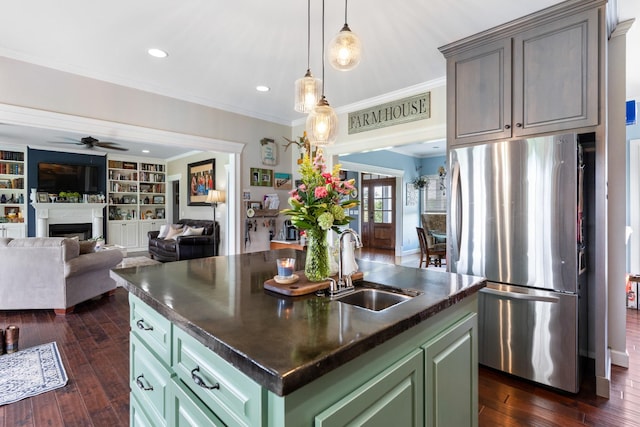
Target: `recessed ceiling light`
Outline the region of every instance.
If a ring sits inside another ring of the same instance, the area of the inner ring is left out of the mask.
[[[256,90],[260,92],[266,92],[270,91],[270,88],[268,86],[262,85],[258,85],[257,87],[256,85]]]
[[[143,149],[142,152],[145,153],[150,153],[150,150],[146,149]]]
[[[151,48],[148,50],[148,54],[154,57],[159,58],[165,58],[169,55],[168,54],[166,51],[156,48]]]

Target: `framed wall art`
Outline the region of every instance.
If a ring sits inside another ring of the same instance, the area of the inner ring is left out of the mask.
[[[215,189],[215,159],[210,159],[208,160],[188,164],[187,176],[189,180],[188,197],[188,206],[210,206],[210,204],[205,202],[209,190]]]
[[[255,168],[250,168],[250,185],[253,186],[269,187],[273,187],[273,170],[269,169]]]
[[[274,166],[277,164],[277,147],[274,140],[268,138],[264,138],[260,141],[261,145],[261,159],[263,165]]]
[[[275,188],[281,190],[288,190],[292,189],[292,175],[288,173],[280,173],[276,172],[274,176],[275,181]]]

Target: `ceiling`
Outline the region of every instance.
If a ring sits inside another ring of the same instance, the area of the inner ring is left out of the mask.
[[[85,0],[24,0],[4,3],[0,19],[0,55],[60,70],[288,125],[303,119],[303,115],[293,110],[293,82],[305,74],[307,66],[307,2],[299,0],[258,1],[189,0],[181,2],[166,0],[114,0],[107,2],[89,2]],[[325,94],[330,104],[339,111],[346,111],[369,100],[409,91],[445,76],[445,61],[438,47],[555,4],[556,0],[513,1],[509,0],[406,0],[395,2],[384,0],[352,0],[348,5],[348,24],[360,36],[365,51],[359,67],[349,72],[334,71],[328,63],[325,68]],[[640,98],[640,31],[636,23],[628,33],[627,98]],[[321,32],[322,1],[311,0],[311,70],[316,77],[322,77]],[[76,140],[88,135],[52,133],[36,129],[29,130],[5,125],[0,127],[0,137],[7,142],[13,142],[10,138],[36,137],[45,146],[72,138]],[[344,23],[344,1],[327,0],[325,8],[326,41],[336,34]],[[636,0],[618,0],[620,21],[640,16],[640,2]],[[146,53],[150,47],[162,48],[170,54],[166,59],[153,58]],[[156,147],[155,157],[172,157],[171,147]],[[140,148],[133,141],[115,141],[125,143],[135,155]],[[265,93],[256,92],[255,85],[267,85],[271,90]],[[419,148],[411,151],[420,155]]]

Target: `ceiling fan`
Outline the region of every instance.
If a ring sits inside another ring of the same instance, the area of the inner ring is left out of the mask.
[[[99,140],[90,136],[80,138],[80,141],[68,142],[76,145],[83,145],[88,148],[92,149],[96,147],[115,150],[124,151],[128,151],[128,149],[123,147],[118,147],[119,144],[114,142],[99,141]]]

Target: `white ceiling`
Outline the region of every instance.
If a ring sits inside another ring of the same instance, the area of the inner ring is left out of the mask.
[[[4,3],[0,15],[0,55],[32,63],[276,122],[289,125],[305,117],[293,110],[293,82],[305,74],[307,63],[307,2],[300,0],[259,1],[186,0],[179,2],[168,0],[114,0],[106,2],[79,0],[24,0]],[[332,107],[344,110],[355,104],[442,78],[445,74],[445,62],[438,47],[560,2],[555,0],[455,0],[353,0],[349,2],[348,21],[351,29],[360,36],[364,47],[364,57],[358,68],[349,72],[334,71],[328,64],[325,68],[325,93]],[[640,97],[640,31],[636,22],[628,34],[628,98]],[[321,0],[311,0],[311,69],[316,77],[321,77]],[[325,19],[326,41],[338,32],[344,22],[344,1],[326,0]],[[640,0],[618,0],[620,21],[640,16]],[[42,142],[87,136],[76,134],[38,134]],[[170,53],[167,59],[151,58],[146,52],[149,47],[162,48]],[[21,134],[20,129],[0,125],[2,140]],[[270,86],[270,92],[258,93],[254,87],[260,84]],[[170,157],[169,151],[157,157]]]

